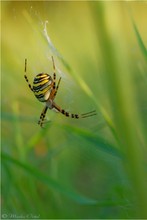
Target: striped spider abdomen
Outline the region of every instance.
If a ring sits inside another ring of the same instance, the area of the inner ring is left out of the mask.
[[[34,79],[33,84],[33,90],[34,94],[39,101],[42,102],[46,102],[48,99],[50,95],[53,85],[53,80],[51,76],[49,74],[45,73],[39,73],[39,75],[38,73]]]

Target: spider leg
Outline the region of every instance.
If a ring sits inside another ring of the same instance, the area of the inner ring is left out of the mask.
[[[52,100],[54,100],[55,97],[57,93],[61,79],[61,76],[59,79],[57,86],[56,85],[56,72],[54,60],[53,56],[52,55],[53,68],[54,72],[53,73],[53,88],[49,98]]]
[[[33,91],[33,88],[29,82],[27,75],[27,59],[25,59],[25,68],[24,73],[25,71],[24,77],[31,91]]]
[[[53,89],[57,88],[56,87],[56,72],[54,60],[52,55],[53,68]]]
[[[61,77],[60,77],[58,82],[57,87],[56,87],[52,97],[52,100],[54,100],[57,94],[57,93],[59,86],[59,85],[61,81]]]
[[[45,106],[41,113],[40,118],[38,122],[38,123],[42,128],[42,126],[44,122],[45,116],[48,108],[49,107]]]
[[[91,111],[86,113],[81,114],[81,118],[84,118],[92,116],[97,115],[96,110]]]
[[[66,116],[66,117],[75,118],[76,119],[90,117],[96,115],[96,111],[95,110],[82,114],[76,114],[70,113],[66,111],[59,106],[55,103],[53,101],[53,108],[54,108],[59,112]]]
[[[56,89],[56,94],[57,92],[57,91],[59,87],[61,81],[61,77],[60,76]]]

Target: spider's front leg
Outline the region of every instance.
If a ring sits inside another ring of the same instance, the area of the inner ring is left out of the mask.
[[[59,85],[61,81],[61,77],[60,77],[56,88],[55,89],[54,96],[53,94],[53,99],[51,100],[54,100],[57,94],[57,93],[59,86]]]
[[[25,71],[24,77],[28,85],[32,92],[33,90],[33,88],[29,82],[27,75],[27,59],[25,59],[25,68],[24,73]]]
[[[53,87],[52,91],[50,95],[50,99],[53,100],[55,99],[59,86],[61,80],[61,76],[59,79],[57,86],[56,85],[56,72],[54,60],[52,55],[53,68],[54,72],[53,73]]]
[[[56,89],[56,72],[54,60],[52,55],[53,68],[53,89]]]
[[[46,105],[41,113],[40,118],[38,122],[38,123],[42,128],[42,126],[44,122],[45,117],[48,107]]]

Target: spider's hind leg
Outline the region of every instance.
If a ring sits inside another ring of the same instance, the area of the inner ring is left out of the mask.
[[[91,111],[86,113],[81,114],[81,118],[91,117],[92,116],[97,115],[96,110]]]
[[[66,111],[59,106],[55,103],[53,101],[53,108],[54,108],[59,112],[66,116],[67,117],[73,118],[77,119],[90,117],[96,115],[97,114],[95,110],[85,113],[81,114],[70,113]]]

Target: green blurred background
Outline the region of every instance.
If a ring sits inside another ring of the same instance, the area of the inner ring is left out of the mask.
[[[145,45],[147,45],[147,2],[129,2],[103,1],[99,2],[69,1],[65,2],[55,1],[2,1],[1,5],[2,41],[2,55],[1,59],[2,69],[2,99],[1,103],[2,133],[2,218],[8,219],[13,218],[44,218],[48,219],[91,218],[147,218],[147,165],[146,161],[147,151],[147,54]],[[58,105],[73,113],[83,113],[96,109],[97,115],[89,118],[78,120],[67,118],[48,109],[47,116],[48,121],[42,130],[37,124],[43,106],[30,91],[24,79],[24,61],[27,57],[27,74],[31,83],[37,73],[46,72],[52,75],[53,71],[51,56],[53,56],[55,61],[57,76],[62,78],[56,101]]]

